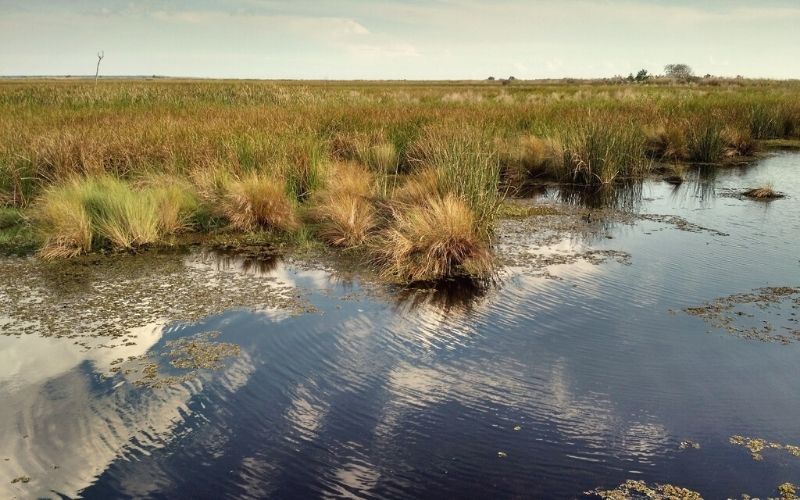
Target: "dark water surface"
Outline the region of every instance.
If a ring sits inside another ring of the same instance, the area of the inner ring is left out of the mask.
[[[233,310],[190,325],[175,323],[139,329],[142,340],[132,354],[163,351],[168,341],[200,332],[219,331],[218,341],[239,344],[241,355],[178,385],[157,389],[135,387],[121,374],[101,380],[116,352],[76,354],[60,339],[0,337],[0,497],[58,496],[93,498],[282,498],[347,497],[384,498],[573,498],[600,485],[611,488],[628,479],[674,484],[697,490],[707,498],[773,495],[781,482],[800,483],[800,458],[781,450],[766,450],[762,461],[754,461],[745,448],[728,443],[732,434],[765,439],[800,446],[800,345],[743,339],[680,311],[720,297],[768,286],[800,286],[800,154],[780,153],[746,169],[695,173],[679,188],[655,181],[620,195],[626,206],[646,214],[672,214],[727,235],[682,230],[658,220],[606,223],[599,221],[596,235],[566,237],[552,247],[556,252],[587,248],[629,252],[630,263],[610,262],[598,265],[582,261],[552,267],[553,280],[513,267],[505,270],[497,286],[484,289],[464,285],[429,291],[375,293],[375,289],[321,270],[277,263],[246,271],[267,274],[301,290],[317,311],[290,315],[277,310]],[[769,203],[738,199],[729,192],[771,181],[789,197]],[[788,320],[797,311],[786,305],[756,312],[753,322]],[[241,263],[194,255],[191,265],[236,266]],[[701,448],[680,449],[684,440],[696,441]],[[30,477],[29,483],[9,483],[22,474]]]

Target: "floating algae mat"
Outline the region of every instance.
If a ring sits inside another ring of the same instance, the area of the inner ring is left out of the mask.
[[[776,443],[760,438],[750,438],[737,435],[730,438],[730,443],[734,445],[746,447],[751,453],[753,459],[757,461],[763,460],[763,456],[762,452],[766,449],[771,450],[783,450],[796,457],[800,457],[800,446]]]
[[[139,255],[91,256],[57,264],[10,257],[0,264],[0,498],[322,498],[709,498],[795,498],[799,475],[800,345],[793,333],[800,280],[800,154],[779,154],[750,167],[709,172],[689,168],[680,187],[657,180],[592,194],[547,185],[533,199],[515,200],[493,234],[499,273],[491,280],[454,279],[405,287],[382,284],[347,259],[331,259],[325,254],[279,259],[258,247],[213,252],[197,248]],[[788,196],[769,204],[726,196],[727,191],[771,183]]]
[[[648,485],[644,481],[634,480],[629,480],[611,490],[598,489],[587,492],[587,494],[597,496],[605,500],[653,499],[656,500],[701,500],[702,496],[698,493],[689,489],[667,484],[662,484]]]
[[[128,330],[166,319],[192,321],[236,307],[261,308],[286,308],[302,312],[303,306],[289,286],[278,284],[274,277],[243,272],[233,272],[222,267],[209,265],[201,254],[149,253],[135,256],[89,256],[58,262],[44,262],[30,258],[10,258],[0,260],[0,274],[4,277],[0,290],[0,333],[7,335],[35,334],[48,337],[68,337],[82,344],[87,337],[104,337],[114,340],[109,345],[133,341]]]
[[[684,310],[690,315],[700,317],[716,328],[723,329],[734,335],[747,339],[788,343],[800,340],[800,287],[769,287],[761,288],[749,293],[741,293],[723,297],[697,307],[689,307]],[[773,313],[768,316],[782,322],[782,324],[775,324],[773,319],[765,319],[767,313]]]
[[[214,340],[219,336],[219,332],[203,332],[189,336],[166,342],[164,356],[168,358],[170,367],[180,370],[180,375],[164,375],[159,368],[159,360],[151,356],[132,357],[126,361],[119,358],[121,364],[112,368],[112,372],[121,372],[126,375],[139,374],[138,378],[134,378],[133,383],[139,387],[158,388],[180,384],[194,379],[200,370],[213,370],[221,368],[226,360],[237,357],[242,353],[239,345]]]

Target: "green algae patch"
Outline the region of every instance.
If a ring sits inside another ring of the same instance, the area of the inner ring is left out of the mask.
[[[643,499],[666,500],[702,500],[703,497],[698,493],[689,489],[668,484],[659,484],[649,485],[643,481],[639,480],[627,480],[616,488],[609,490],[602,489],[600,488],[586,492],[586,495],[593,495],[601,498],[605,500],[620,500]]]
[[[168,351],[166,355],[170,358],[170,364],[176,368],[196,371],[202,369],[217,369],[221,367],[221,363],[224,359],[239,356],[241,352],[240,347],[236,344],[212,341],[221,334],[218,332],[208,332],[189,337],[167,342]]]
[[[92,255],[55,263],[29,258],[0,258],[0,273],[4,278],[0,284],[0,334],[7,335],[35,334],[46,337],[75,339],[75,343],[89,349],[88,338],[111,339],[101,347],[114,347],[136,342],[136,337],[130,330],[148,325],[173,321],[196,322],[208,316],[232,309],[279,309],[298,313],[310,310],[293,288],[270,275],[246,273],[241,268],[220,266],[199,253],[174,252],[108,256]]]
[[[753,460],[762,461],[764,457],[762,453],[766,450],[782,450],[796,457],[800,457],[800,446],[782,444],[759,438],[751,438],[738,435],[734,435],[729,438],[729,442],[733,445],[746,447],[750,452]]]
[[[781,287],[766,287],[757,289],[752,292],[735,294],[720,298],[699,306],[685,308],[684,311],[691,316],[700,317],[712,326],[726,331],[731,334],[744,339],[787,344],[800,340],[800,322],[797,311],[800,310],[800,288],[783,286]],[[767,320],[755,321],[766,313],[782,313],[784,324],[776,325]]]
[[[241,356],[242,352],[238,344],[216,341],[221,332],[212,331],[200,333],[166,342],[164,352],[153,352],[139,356],[132,356],[125,360],[120,358],[112,362],[111,374],[118,374],[127,378],[135,387],[157,389],[178,385],[196,379],[201,371],[209,371],[222,369],[227,361]],[[162,358],[168,358],[168,367],[163,363]]]

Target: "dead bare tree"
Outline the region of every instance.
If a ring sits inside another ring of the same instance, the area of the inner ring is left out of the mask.
[[[99,74],[99,69],[101,60],[104,58],[104,51],[101,51],[97,53],[97,57],[98,57],[96,73],[95,78],[95,85],[97,85]]]

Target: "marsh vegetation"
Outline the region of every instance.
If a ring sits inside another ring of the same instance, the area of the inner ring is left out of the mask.
[[[610,186],[661,173],[677,185],[683,178],[687,163],[720,164],[743,162],[774,140],[792,146],[800,136],[800,84],[779,82],[701,80],[686,84],[539,83],[504,86],[494,82],[408,83],[296,83],[158,80],[110,81],[96,86],[85,81],[4,81],[0,83],[0,247],[36,246],[43,259],[66,258],[98,250],[132,250],[173,243],[185,233],[241,235],[256,231],[303,245],[320,243],[358,253],[389,280],[413,281],[465,274],[481,277],[492,273],[493,228],[504,200],[535,182],[597,187]]]

